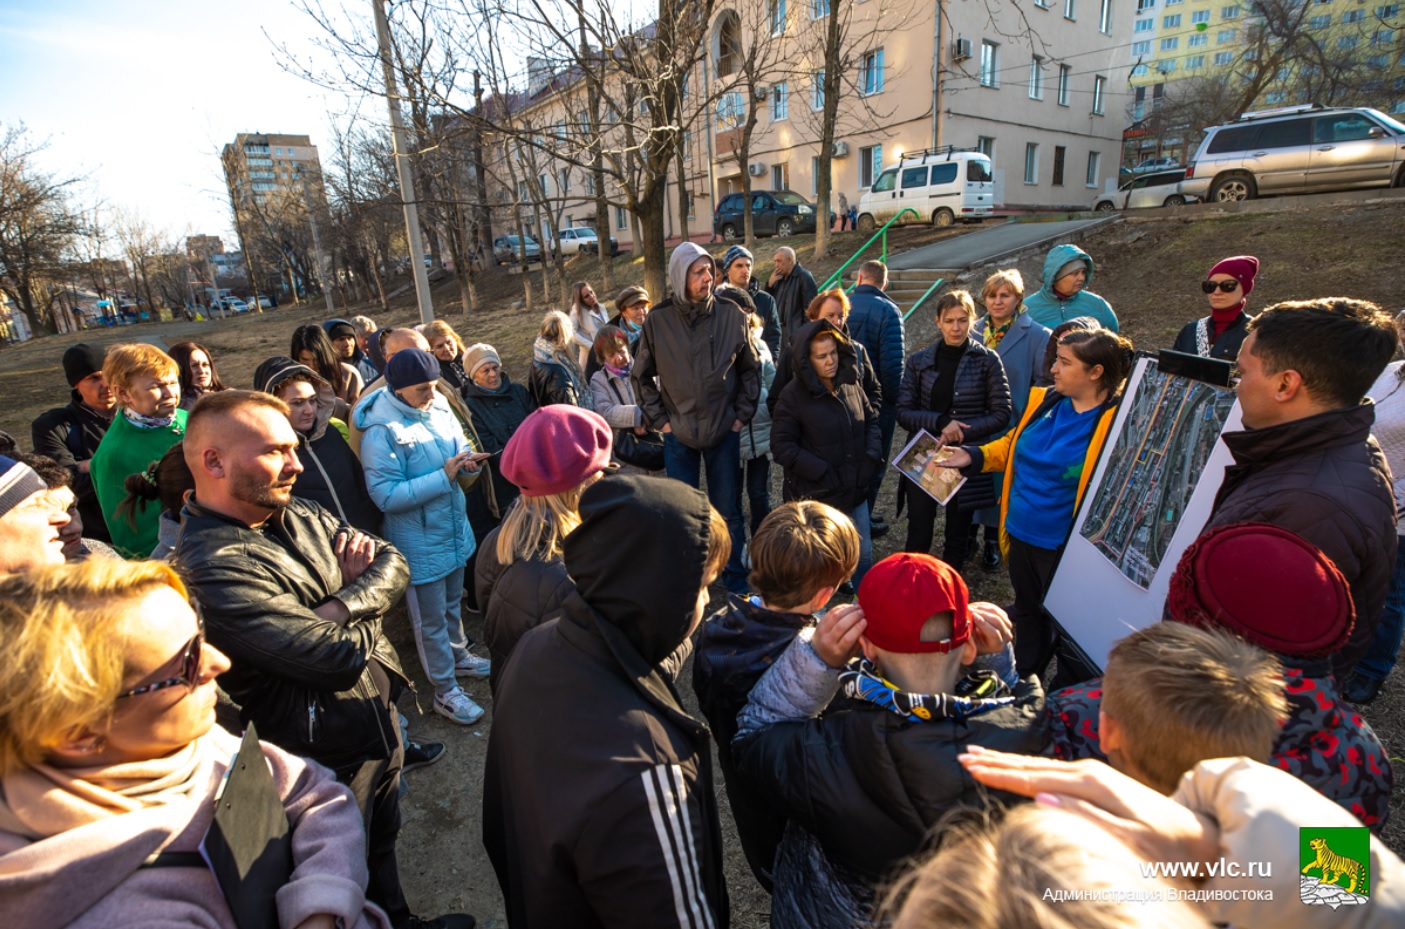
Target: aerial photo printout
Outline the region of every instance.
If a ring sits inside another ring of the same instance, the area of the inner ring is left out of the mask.
[[[1187,378],[1160,373],[1155,359],[1144,359],[1145,369],[1133,396],[1122,401],[1128,412],[1110,453],[1107,470],[1091,501],[1080,533],[1132,581],[1146,590],[1158,569],[1234,403],[1235,391]]]
[[[953,449],[943,446],[940,440],[924,430],[920,430],[892,461],[892,466],[902,473],[940,504],[946,505],[966,481],[959,470],[943,467],[940,463],[950,458]]]

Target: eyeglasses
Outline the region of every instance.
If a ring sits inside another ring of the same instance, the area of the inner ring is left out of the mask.
[[[180,674],[175,677],[140,686],[118,694],[117,699],[127,698],[183,684],[192,693],[198,686],[203,663],[204,627],[202,621],[198,630],[194,637],[185,645],[181,655]]]
[[[1216,289],[1226,293],[1232,292],[1239,288],[1239,281],[1232,279],[1229,280],[1215,281],[1206,280],[1201,283],[1201,289],[1206,295],[1214,293]]]

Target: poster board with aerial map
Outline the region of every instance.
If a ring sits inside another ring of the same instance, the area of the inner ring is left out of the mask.
[[[1183,551],[1198,535],[1208,516],[1231,455],[1219,436],[1225,431],[1241,428],[1233,389],[1161,372],[1156,358],[1144,357],[1137,362],[1045,601],[1045,608],[1096,666],[1102,667],[1113,642],[1160,619],[1171,576]]]

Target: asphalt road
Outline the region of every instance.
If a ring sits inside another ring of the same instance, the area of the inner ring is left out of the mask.
[[[1054,222],[1034,222],[1006,223],[976,232],[957,236],[903,253],[892,258],[889,264],[890,269],[932,269],[955,270],[963,269],[1011,252],[1047,241],[1051,244],[1085,227],[1109,221],[1109,217],[1101,217]]]

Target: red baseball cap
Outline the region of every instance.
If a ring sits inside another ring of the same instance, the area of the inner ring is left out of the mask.
[[[963,578],[954,568],[929,554],[899,553],[888,557],[873,566],[863,579],[858,592],[858,600],[867,621],[865,635],[877,648],[896,653],[947,653],[969,641],[971,634],[971,622],[968,609],[969,593]],[[922,628],[929,619],[944,612],[953,612],[953,633],[949,639],[926,641],[921,639]]]

